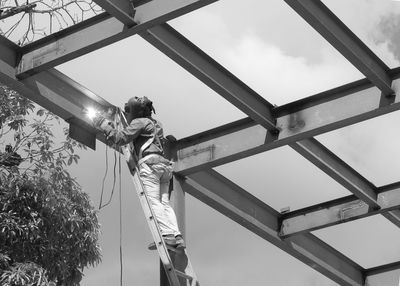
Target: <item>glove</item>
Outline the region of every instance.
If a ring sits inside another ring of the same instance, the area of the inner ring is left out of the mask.
[[[104,118],[103,119],[100,124],[98,128],[108,137],[115,129],[114,123]]]
[[[92,119],[92,123],[95,128],[99,129],[103,122],[104,122],[105,118],[100,114],[96,114],[96,116]]]
[[[176,137],[172,135],[168,135],[165,137],[169,142],[174,143],[177,141]]]

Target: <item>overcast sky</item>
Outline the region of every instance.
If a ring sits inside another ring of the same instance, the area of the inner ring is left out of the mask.
[[[170,22],[172,26],[273,104],[279,105],[341,85],[363,77],[350,63],[333,48],[282,0],[262,1],[222,0]],[[244,114],[137,35],[57,67],[62,71],[97,94],[116,105],[122,106],[129,97],[146,95],[154,101],[158,119],[163,122],[166,134],[174,134],[177,139],[242,118]],[[188,251],[193,264],[202,285],[220,285],[329,286],[337,284],[188,195],[186,202],[186,223]],[[288,206],[293,210],[347,195],[350,193],[290,148],[284,147],[215,168],[221,173],[277,210]],[[322,135],[316,138],[377,186],[399,181],[400,157],[399,113],[385,116]],[[330,0],[323,2],[390,67],[399,67],[399,25],[400,2],[385,0]],[[366,268],[400,260],[400,230],[379,215],[318,231],[313,233]],[[146,247],[151,238],[127,172],[123,169],[123,213],[124,285],[158,285],[158,259],[156,253],[148,251]],[[82,286],[106,286],[119,284],[119,237],[117,196],[111,205],[99,213],[102,226],[101,246],[103,253],[103,262],[95,268],[86,270]],[[81,162],[71,171],[98,206],[105,167],[105,147],[99,143],[97,150],[81,153]],[[397,286],[399,273],[391,272],[379,286]],[[109,175],[105,192],[110,194],[112,179]],[[113,156],[109,153],[110,168]]]

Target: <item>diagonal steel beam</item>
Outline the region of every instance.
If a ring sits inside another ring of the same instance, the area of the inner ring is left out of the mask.
[[[338,199],[309,207],[291,212],[282,215],[281,219],[280,234],[281,238],[286,238],[295,235],[320,229],[334,225],[378,214],[383,214],[387,212],[397,211],[400,207],[400,186],[394,186],[396,187],[388,188],[382,187],[377,189],[378,194],[376,201],[379,206],[379,209],[374,209],[369,206],[363,201],[359,199],[354,195]]]
[[[245,119],[182,139],[178,141],[178,161],[176,165],[176,171],[186,175],[193,172],[227,163],[285,145],[294,143],[320,134],[395,111],[400,109],[400,95],[397,94],[389,99],[382,95],[380,91],[370,85],[367,80],[361,80],[326,92],[273,109],[277,122],[277,126],[280,130],[279,135],[275,136],[249,118]],[[397,91],[400,80],[395,78],[399,76],[399,70],[394,70],[392,75],[394,80],[394,87]]]
[[[305,158],[346,188],[364,202],[373,208],[379,208],[379,204],[377,202],[377,195],[375,186],[329,150],[314,138],[310,138],[295,142],[288,145],[291,147]]]
[[[95,137],[104,142],[105,138],[100,134],[96,134],[96,130],[92,126],[90,120],[84,115],[84,109],[90,106],[100,109],[106,109],[111,106],[108,102],[101,98],[55,69],[48,70],[27,79],[20,81],[15,78],[15,68],[6,61],[17,56],[16,54],[12,55],[12,49],[9,55],[0,54],[0,83],[4,84],[26,97],[52,112],[56,115],[70,123],[73,127],[79,128],[79,130],[84,132],[82,136],[87,133],[86,137],[87,141],[81,143],[90,143],[89,147],[94,148]]]
[[[275,130],[275,120],[271,113],[272,105],[237,78],[231,73],[170,26],[166,24],[161,24],[139,34],[147,41],[169,57],[215,91],[248,115],[265,128]]]
[[[310,234],[301,235],[289,239],[285,241],[280,238],[278,234],[278,226],[279,214],[274,210],[241,188],[218,173],[212,170],[208,170],[191,175],[183,182],[182,186],[185,191],[241,225],[279,248],[289,254],[341,285],[364,285],[364,281],[363,268],[340,253],[316,237]]]
[[[393,93],[390,77],[388,75],[389,68],[333,13],[319,0],[284,0],[290,6],[306,21],[346,58],[375,85],[387,96]]]
[[[212,3],[217,0],[153,0],[151,1],[146,1],[141,5],[135,7],[134,20],[135,26],[131,24],[127,26],[116,18],[111,17],[106,13],[92,18],[33,43],[27,46],[22,49],[23,54],[18,67],[17,78],[24,78],[39,72],[53,67],[128,37],[145,30],[155,25],[166,22],[180,16]],[[109,4],[117,6],[120,12],[129,13],[126,8],[126,2],[120,2],[108,1]],[[125,3],[119,6],[114,3]],[[125,18],[125,22],[129,20]]]

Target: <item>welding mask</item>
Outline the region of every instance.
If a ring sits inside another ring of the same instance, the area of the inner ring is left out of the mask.
[[[148,98],[144,96],[145,97],[133,97],[128,100],[124,107],[124,110],[126,114],[131,120],[136,118],[147,117],[151,116],[152,112],[156,113],[155,112],[152,101],[148,99]]]

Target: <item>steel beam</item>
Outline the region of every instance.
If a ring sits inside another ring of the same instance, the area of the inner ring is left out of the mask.
[[[276,126],[280,131],[277,137],[249,119],[245,119],[186,138],[178,141],[178,161],[176,165],[176,171],[182,174],[187,174],[206,168],[213,167],[288,144],[294,143],[320,134],[395,111],[400,109],[400,93],[389,98],[382,95],[380,91],[370,85],[367,80],[359,81],[298,101],[273,109],[277,122]],[[396,79],[393,83],[394,89],[398,90],[400,80]],[[392,74],[394,80],[398,75],[398,70]]]
[[[127,0],[94,0],[94,2],[104,9],[104,10],[124,24],[128,26],[132,26],[137,24],[134,20],[134,14],[135,14],[133,1]]]
[[[310,234],[302,235],[295,237],[285,241],[280,238],[278,234],[278,224],[279,214],[274,210],[235,184],[213,170],[207,170],[189,176],[182,185],[185,191],[213,208],[289,254],[341,285],[364,285],[364,281],[363,268],[352,261],[316,237]]]
[[[246,85],[231,73],[196,46],[166,23],[154,27],[140,34],[143,38],[192,74],[252,118],[261,125],[268,129],[276,130],[275,121],[271,113],[272,105]]]
[[[11,65],[3,60],[4,57],[7,60],[10,57],[0,54],[0,82],[8,86],[12,89],[55,114],[71,124],[77,124],[81,129],[84,128],[92,136],[96,136],[99,140],[104,141],[104,137],[96,133],[89,120],[84,113],[84,109],[90,106],[100,109],[106,109],[111,106],[108,102],[101,98],[55,69],[52,69],[33,76],[19,82],[15,77],[15,68]],[[87,137],[87,142],[94,142]],[[90,147],[95,147],[91,143]]]
[[[398,262],[395,262],[379,266],[367,269],[364,271],[365,275],[366,276],[370,276],[377,275],[383,273],[400,269],[400,261],[396,261]]]
[[[20,51],[20,47],[9,40],[3,36],[0,35],[0,58],[9,65],[14,66],[15,66],[17,62],[17,58]]]
[[[397,188],[382,191],[383,188],[378,188],[376,202],[379,207],[378,209],[373,209],[366,203],[355,196],[349,196],[302,209],[282,215],[281,221],[280,234],[281,238],[286,238],[295,235],[320,229],[334,225],[378,214],[384,214],[388,212],[397,211],[400,207],[400,187],[395,187]]]
[[[153,26],[170,20],[212,3],[217,0],[154,0],[146,1],[142,5],[135,7],[134,20],[135,25],[130,24],[129,28],[116,18],[111,17],[106,13],[85,21],[84,22],[49,36],[24,48],[22,58],[18,66],[17,75],[18,78],[24,78],[39,72],[56,66],[90,52],[108,45],[147,29]],[[121,2],[113,2],[105,0],[98,0],[106,3],[120,3],[120,5],[112,4],[118,7],[112,13],[122,12],[126,15],[126,2],[119,0]],[[129,20],[125,18],[125,22]]]
[[[330,151],[314,138],[311,138],[300,141],[288,145],[319,168],[354,194],[365,203],[373,208],[379,208],[375,186],[347,164]]]
[[[290,6],[306,21],[359,70],[375,85],[387,96],[393,93],[390,77],[388,75],[389,68],[334,14],[319,0],[284,0]]]

